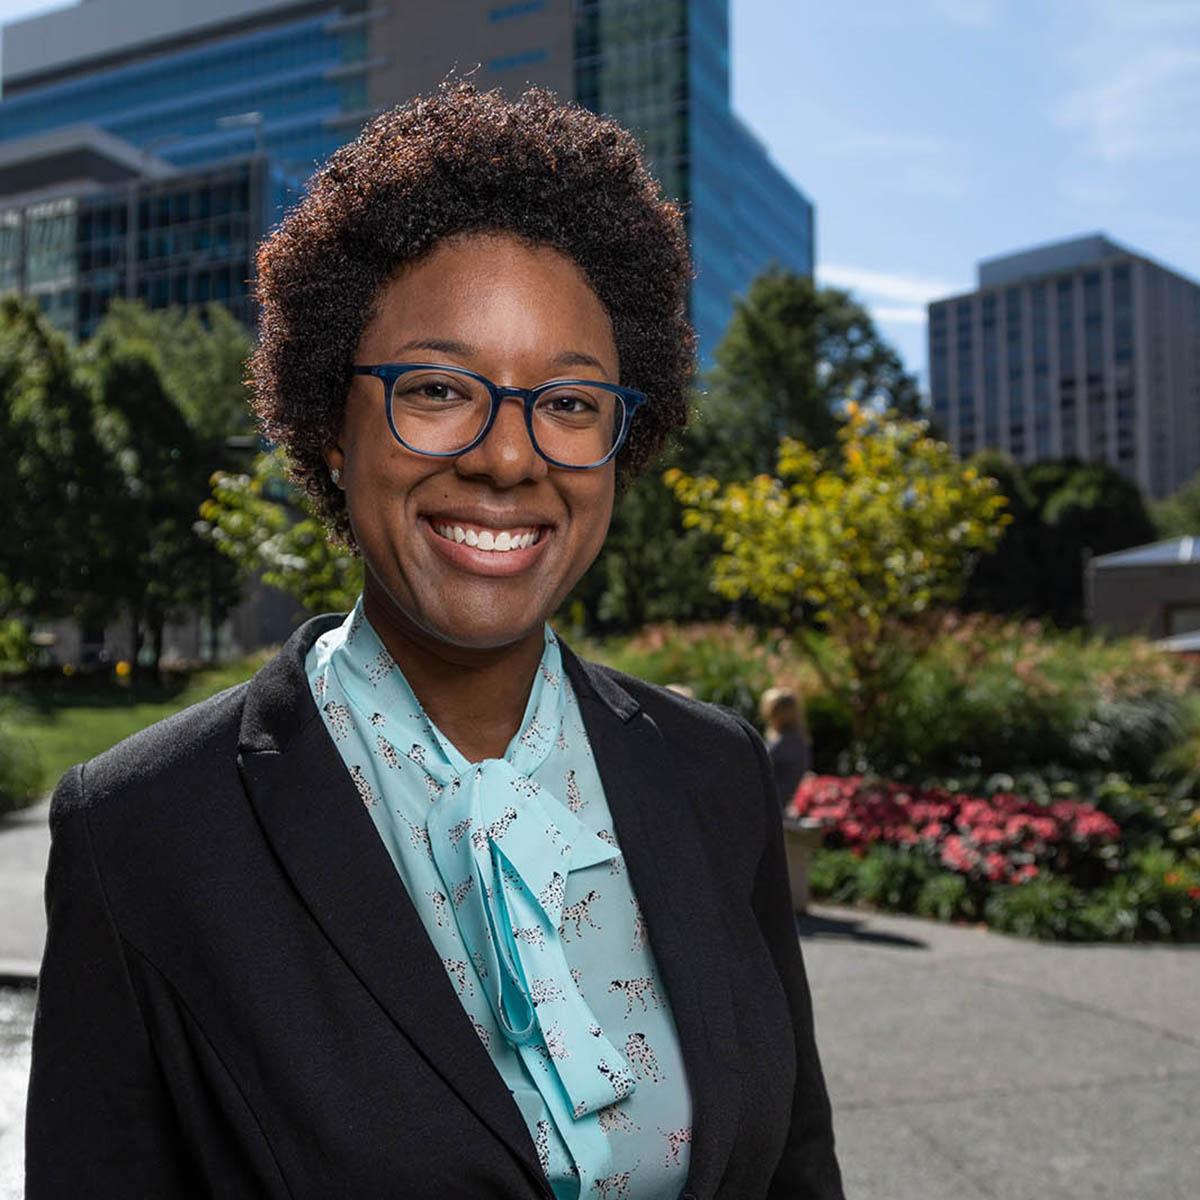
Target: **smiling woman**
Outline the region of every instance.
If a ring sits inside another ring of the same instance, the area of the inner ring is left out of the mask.
[[[458,85],[379,118],[335,156],[259,254],[262,339],[253,364],[257,414],[332,530],[364,559],[364,592],[351,613],[311,619],[254,678],[69,771],[57,789],[28,1116],[27,1200],[82,1195],[549,1200],[840,1199],[842,1191],[805,972],[796,937],[771,770],[759,736],[739,717],[576,658],[548,622],[603,546],[620,480],[645,466],[685,417],[694,341],[684,315],[689,269],[681,215],[645,171],[632,138],[612,123],[535,91],[515,102]]]

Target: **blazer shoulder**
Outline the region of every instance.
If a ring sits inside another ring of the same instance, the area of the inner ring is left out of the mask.
[[[188,707],[133,734],[67,773],[54,799],[58,817],[74,808],[99,809],[139,795],[194,795],[223,773],[223,768],[235,769],[241,716],[249,683],[240,683]]]

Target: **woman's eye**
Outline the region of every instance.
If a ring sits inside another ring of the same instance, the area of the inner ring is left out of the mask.
[[[594,407],[586,396],[573,393],[555,393],[545,399],[551,411],[564,414],[571,414],[582,413]]]

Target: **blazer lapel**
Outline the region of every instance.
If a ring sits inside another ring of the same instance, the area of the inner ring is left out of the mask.
[[[717,888],[694,814],[695,799],[682,788],[678,767],[659,729],[631,695],[593,665],[581,660],[563,644],[564,663],[575,690],[621,846],[673,1012],[692,1094],[693,1136],[689,1171],[684,1191],[703,1199],[716,1193],[736,1135],[741,1103],[741,1075],[736,1062],[737,1042],[728,964],[731,959],[726,921],[717,907]]]
[[[342,617],[320,617],[302,626],[250,684],[242,726],[239,762],[245,786],[265,832],[304,903],[349,967],[415,1048],[478,1117],[526,1166],[542,1194],[549,1195],[529,1132],[505,1084],[469,1022],[411,900],[319,716],[309,690],[303,658],[314,640]],[[394,953],[379,952],[390,941]]]

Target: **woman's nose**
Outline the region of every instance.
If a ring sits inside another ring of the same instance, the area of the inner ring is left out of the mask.
[[[543,477],[549,466],[533,447],[526,423],[523,398],[514,396],[503,396],[494,423],[482,443],[457,458],[456,467],[461,474],[487,476],[498,486],[510,486],[525,479]]]

